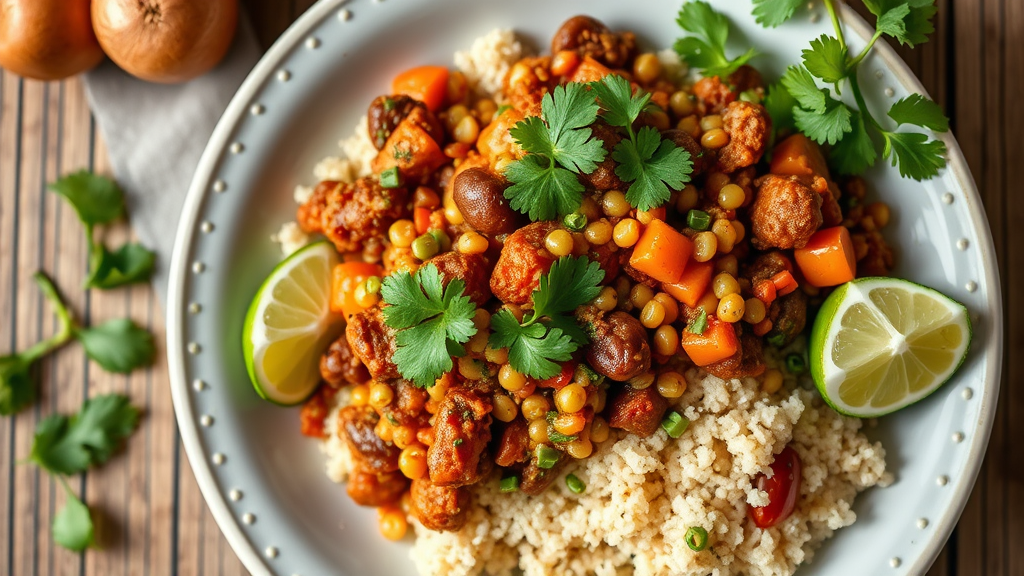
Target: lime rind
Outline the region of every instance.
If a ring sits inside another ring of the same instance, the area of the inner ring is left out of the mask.
[[[326,348],[342,329],[341,316],[329,310],[330,272],[340,259],[330,243],[323,241],[306,246],[277,265],[263,283],[249,306],[243,329],[243,349],[247,372],[254,388],[260,397],[279,405],[294,405],[306,399],[319,383],[319,351]]]
[[[811,374],[824,400],[839,413],[860,418],[873,418],[894,412],[921,400],[942,386],[963,363],[970,346],[972,327],[965,306],[932,289],[906,280],[890,278],[864,278],[842,285],[825,300],[816,318],[810,340],[810,360]],[[843,399],[858,399],[857,406]],[[936,365],[943,367],[937,371],[930,369]]]

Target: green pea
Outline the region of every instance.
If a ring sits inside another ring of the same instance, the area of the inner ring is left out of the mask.
[[[420,260],[425,261],[437,254],[439,250],[439,244],[433,235],[428,233],[420,236],[413,241],[411,248],[414,256]]]

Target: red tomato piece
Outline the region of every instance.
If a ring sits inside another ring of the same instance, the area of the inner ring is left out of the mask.
[[[767,493],[769,498],[769,503],[761,507],[749,507],[748,512],[750,517],[759,528],[767,528],[775,525],[789,517],[795,508],[800,489],[801,479],[801,461],[795,450],[788,445],[775,458],[771,466],[773,473],[771,479],[761,473],[756,477],[755,482],[758,489]]]

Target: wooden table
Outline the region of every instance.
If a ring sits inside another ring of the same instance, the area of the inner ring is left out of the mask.
[[[41,362],[37,370],[41,396],[30,410],[0,422],[0,575],[229,575],[246,573],[217,528],[199,492],[177,436],[162,345],[155,366],[126,377],[110,375],[89,362],[76,344]],[[1024,195],[1013,171],[1024,167],[1024,104],[1024,0],[939,0],[937,31],[931,42],[918,49],[900,51],[935,99],[945,107],[981,191],[999,255],[1007,325],[1006,359],[998,413],[984,467],[956,531],[929,575],[1024,576],[1024,390],[1018,385],[1024,373],[1024,314],[1020,300],[1024,269]],[[161,336],[165,317],[151,289],[145,286],[107,292],[78,290],[86,274],[87,254],[76,215],[45,189],[45,184],[70,171],[85,168],[109,173],[109,162],[77,79],[46,84],[0,72],[0,351],[22,349],[54,333],[56,324],[30,277],[39,268],[51,273],[79,317],[93,323],[127,315]],[[100,549],[77,555],[53,545],[49,522],[64,500],[61,487],[32,465],[17,463],[27,458],[36,424],[50,413],[76,411],[84,398],[110,391],[125,393],[146,410],[142,425],[125,450],[104,466],[70,483],[100,515]],[[265,46],[310,4],[310,0],[248,0],[251,18]],[[127,226],[109,232],[112,244],[130,236]]]

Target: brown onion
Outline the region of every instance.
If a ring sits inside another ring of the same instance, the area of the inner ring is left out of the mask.
[[[96,35],[102,48],[115,63],[130,74],[148,81],[164,83],[184,82],[207,72],[221,61],[229,48],[235,32],[238,15],[237,0],[92,0],[92,18]]]
[[[18,75],[41,80],[54,80],[68,77],[91,68],[102,60],[103,53],[94,34],[90,19],[89,0],[2,0],[0,4],[0,66]]]

